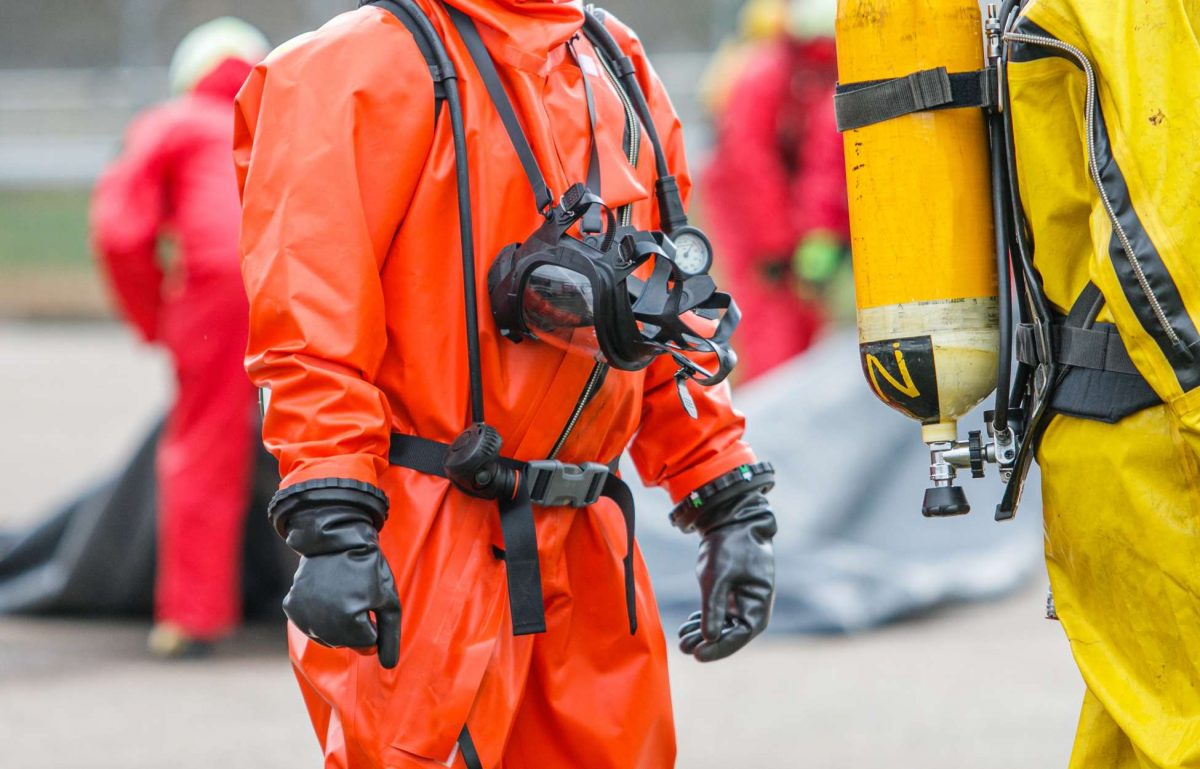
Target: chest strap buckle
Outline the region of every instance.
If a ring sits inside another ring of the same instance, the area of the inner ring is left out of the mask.
[[[527,480],[530,502],[540,506],[582,507],[593,504],[600,498],[609,474],[609,468],[603,464],[588,462],[576,465],[554,460],[535,460],[526,463]]]

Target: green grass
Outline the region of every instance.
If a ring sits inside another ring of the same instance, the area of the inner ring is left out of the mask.
[[[44,269],[57,271],[72,270],[90,271],[94,269],[89,251],[87,218],[89,191],[81,189],[40,189],[36,190],[0,189],[0,274],[11,272],[34,272]]]

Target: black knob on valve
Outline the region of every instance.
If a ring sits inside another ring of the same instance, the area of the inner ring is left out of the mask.
[[[985,467],[986,455],[980,431],[971,431],[968,437],[969,457],[971,473],[973,478],[985,478]]]
[[[971,510],[963,488],[956,486],[937,486],[928,488],[925,492],[922,513],[926,517],[946,517],[966,514]]]

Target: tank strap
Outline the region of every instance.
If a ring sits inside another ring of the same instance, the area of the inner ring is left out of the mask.
[[[957,108],[990,108],[997,103],[993,69],[949,74],[945,66],[913,73],[903,77],[837,85],[834,99],[838,131],[843,132],[868,126],[917,112]]]
[[[1134,365],[1115,325],[1094,321],[1104,303],[1103,295],[1095,284],[1089,282],[1066,315],[1058,318],[1052,331],[1053,363],[1066,368],[1055,387],[1049,405],[1054,412],[1105,423],[1115,423],[1132,414],[1162,402]],[[1016,336],[1016,356],[1019,362],[1031,365],[1043,363],[1038,354],[1032,325],[1020,324]]]
[[[601,497],[611,499],[621,511],[626,529],[626,551],[623,564],[626,609],[631,635],[637,630],[634,566],[635,516],[633,495],[627,484],[612,472],[604,473],[604,466],[587,464],[577,466],[551,461],[524,462],[508,459],[504,463],[519,472],[521,481],[516,499],[498,501],[514,636],[545,632],[546,627],[533,505],[582,507]],[[390,464],[439,477],[447,477],[444,468],[449,444],[396,432],[391,439],[389,458]]]

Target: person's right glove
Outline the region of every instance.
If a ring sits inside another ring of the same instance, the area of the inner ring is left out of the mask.
[[[774,560],[772,539],[776,532],[776,521],[763,492],[773,483],[773,476],[763,475],[750,482],[724,490],[704,505],[701,513],[694,515],[673,514],[675,524],[686,531],[694,529],[702,533],[696,569],[702,596],[702,609],[689,617],[679,630],[681,650],[703,662],[714,661],[731,655],[742,648],[767,627],[774,599]]]
[[[388,502],[383,492],[369,485],[344,479],[323,479],[295,485],[280,491],[270,505],[269,514],[274,527],[292,549],[302,556],[291,588],[283,602],[283,609],[290,621],[308,637],[326,647],[376,648],[381,666],[394,669],[399,659],[401,607],[391,571],[379,548],[378,533],[387,517]]]

